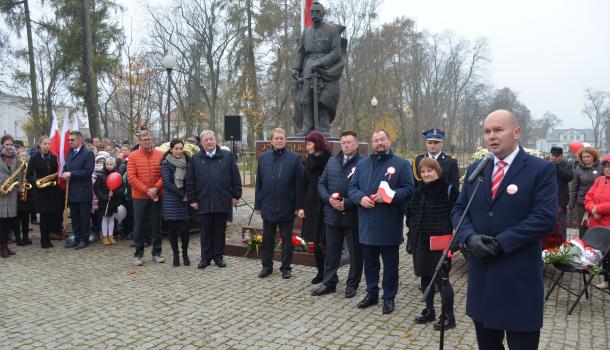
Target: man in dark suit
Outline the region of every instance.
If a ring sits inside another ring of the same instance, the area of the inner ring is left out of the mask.
[[[448,183],[452,185],[456,188],[459,188],[459,170],[457,160],[442,152],[444,141],[445,131],[434,128],[421,133],[426,137],[426,146],[427,152],[416,157],[413,165],[414,167],[413,172],[416,182],[416,187],[422,184],[419,172],[419,166],[420,162],[423,158],[430,157],[434,158],[440,163],[442,175]]]
[[[275,245],[275,235],[279,229],[282,240],[281,257],[282,262],[280,269],[283,279],[291,278],[291,266],[293,251],[291,240],[295,215],[297,214],[297,198],[296,193],[297,185],[303,175],[303,163],[297,153],[286,149],[286,132],[279,127],[271,131],[271,141],[272,149],[262,154],[258,162],[255,192],[255,212],[263,218],[263,238],[261,256],[262,269],[259,274],[260,279],[271,275],[273,268],[273,253]]]
[[[63,180],[68,183],[68,202],[69,202],[72,227],[74,235],[74,241],[65,245],[66,248],[82,249],[88,246],[91,229],[91,209],[93,193],[92,188],[92,175],[95,165],[95,155],[83,145],[83,135],[78,131],[72,131],[69,135],[69,141],[71,150],[68,154],[62,175]]]
[[[228,215],[232,213],[233,207],[237,205],[242,193],[241,179],[236,162],[230,151],[222,150],[217,144],[214,131],[204,130],[201,134],[201,141],[202,150],[194,155],[190,163],[186,177],[186,183],[187,197],[191,206],[201,217],[200,243],[201,249],[201,260],[197,267],[201,269],[210,265],[212,259],[218,267],[222,268],[226,267],[224,257],[226,225]]]
[[[479,349],[504,349],[502,343],[506,333],[508,345],[511,349],[537,349],[543,318],[543,280],[541,254],[541,238],[553,230],[557,219],[557,186],[555,164],[527,154],[518,144],[521,133],[517,120],[510,111],[498,110],[488,115],[484,122],[484,137],[487,147],[494,155],[494,160],[483,171],[480,178],[471,183],[466,183],[454,208],[452,215],[453,224],[457,225],[469,199],[472,195],[477,181],[481,181],[480,187],[456,237],[467,253],[467,260],[469,265],[466,314],[474,320]],[[477,161],[468,168],[466,178],[478,166]]]
[[[340,266],[341,255],[344,239],[347,244],[349,255],[350,266],[346,284],[345,296],[350,299],[355,296],[360,283],[363,269],[363,262],[362,247],[359,240],[357,203],[353,202],[348,195],[348,185],[359,161],[364,158],[358,151],[359,144],[357,134],[351,131],[346,131],[340,136],[341,150],[336,156],[330,158],[323,173],[319,179],[317,187],[319,195],[325,204],[324,211],[324,221],[326,225],[326,258],[322,285],[310,293],[314,296],[319,296],[337,291],[336,286],[338,281],[337,272]]]
[[[551,147],[550,154],[551,161],[556,165],[558,193],[559,217],[562,225],[561,234],[565,240],[567,237],[567,207],[569,200],[569,182],[572,181],[573,177],[572,165],[567,160],[563,159],[563,148],[559,147]]]
[[[363,249],[364,271],[367,288],[367,296],[356,306],[363,309],[377,304],[379,296],[380,256],[383,262],[383,314],[389,314],[394,311],[395,299],[398,289],[399,253],[399,247],[403,240],[403,225],[402,216],[405,203],[409,201],[414,190],[413,179],[409,162],[393,153],[389,136],[385,130],[380,129],[373,132],[371,139],[372,156],[359,161],[348,185],[348,191],[351,201],[358,204],[359,239]]]

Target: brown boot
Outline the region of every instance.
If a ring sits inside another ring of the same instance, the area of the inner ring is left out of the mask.
[[[109,246],[111,244],[108,238],[109,237],[103,236],[101,242],[103,246]]]
[[[114,238],[113,236],[109,236],[108,239],[109,243],[112,245],[116,245],[117,243],[117,242]]]
[[[3,258],[7,258],[9,257],[8,246],[7,244],[4,244],[0,245],[0,257]]]
[[[49,236],[51,240],[63,240],[64,238],[64,237],[63,233],[57,232],[53,232],[52,234],[51,232]]]

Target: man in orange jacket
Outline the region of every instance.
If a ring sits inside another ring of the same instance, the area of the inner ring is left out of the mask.
[[[133,237],[135,249],[134,258],[134,264],[139,267],[143,264],[142,259],[144,252],[144,240],[146,232],[152,232],[152,253],[153,261],[157,263],[163,263],[165,259],[161,258],[162,243],[160,231],[161,204],[160,200],[162,187],[161,172],[161,163],[164,153],[154,148],[151,131],[141,130],[138,136],[140,145],[139,149],[129,154],[129,160],[127,168],[127,178],[132,191],[134,214],[134,226]]]

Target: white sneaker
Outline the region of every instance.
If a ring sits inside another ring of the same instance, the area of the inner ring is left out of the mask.
[[[153,261],[157,263],[164,263],[165,259],[160,256],[153,256]]]
[[[608,289],[609,287],[609,286],[608,282],[604,281],[605,282],[602,282],[596,285],[597,288],[604,289]]]
[[[134,257],[134,265],[137,266],[142,266],[143,264],[143,262],[141,258],[139,257]]]

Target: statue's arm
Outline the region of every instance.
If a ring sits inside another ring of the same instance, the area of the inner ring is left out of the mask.
[[[305,32],[303,32],[300,37],[297,43],[297,47],[296,54],[293,65],[293,75],[296,79],[295,72],[298,77],[298,73],[302,72],[304,59],[305,57],[305,51],[304,44]]]
[[[341,47],[341,37],[340,33],[336,28],[332,28],[330,33],[331,45],[331,49],[329,53],[319,58],[317,66],[328,68],[341,59],[342,54]]]

